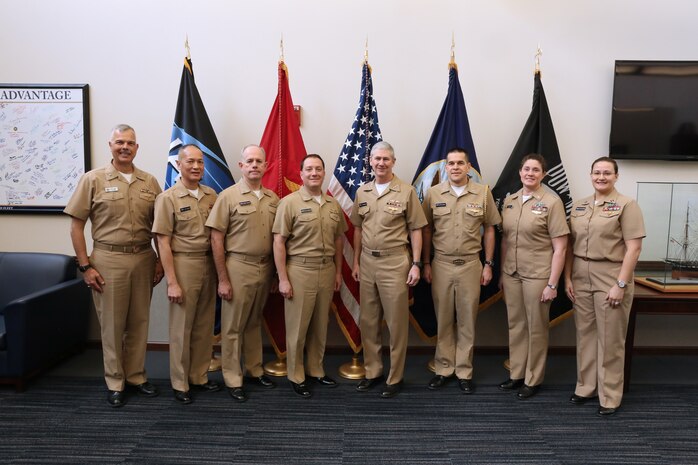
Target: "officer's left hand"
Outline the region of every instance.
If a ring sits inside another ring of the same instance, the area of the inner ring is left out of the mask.
[[[484,286],[488,285],[491,282],[492,278],[492,270],[491,266],[484,266],[482,272],[480,285]]]
[[[164,276],[164,270],[160,260],[158,258],[155,263],[155,271],[153,281],[153,286],[157,285],[163,278]]]
[[[340,290],[342,282],[342,277],[341,272],[339,273],[337,273],[335,277],[334,290],[335,292]]]
[[[408,274],[408,280],[407,278],[406,284],[411,287],[415,286],[419,281],[420,277],[420,270],[418,266],[416,265],[412,265]]]
[[[541,298],[541,302],[552,302],[557,295],[557,291],[550,288],[547,285],[543,291]]]

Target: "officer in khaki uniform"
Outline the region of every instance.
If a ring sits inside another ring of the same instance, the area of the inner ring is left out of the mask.
[[[140,394],[151,397],[159,394],[157,388],[147,381],[144,365],[145,359],[152,288],[163,278],[162,268],[151,245],[154,202],[161,189],[156,178],[132,165],[138,149],[135,132],[129,125],[118,125],[112,130],[109,145],[113,159],[110,165],[87,172],[81,179],[64,212],[72,217],[70,233],[79,266],[87,286],[93,289],[93,298],[100,324],[106,385],[109,391],[107,401],[111,407],[122,407],[126,401],[124,391],[127,384],[133,386]],[[84,231],[88,218],[91,223],[91,234],[94,241],[92,253],[88,258]]]
[[[466,151],[461,148],[454,148],[448,152],[446,159],[447,180],[429,189],[422,204],[428,224],[423,231],[422,259],[424,263],[424,279],[432,284],[432,292],[437,318],[437,340],[435,360],[436,376],[427,384],[430,390],[441,388],[454,373],[464,394],[470,394],[475,390],[472,381],[473,368],[472,361],[476,321],[479,304],[480,286],[491,282],[495,239],[494,227],[502,221],[488,187],[469,180],[468,173],[471,168]],[[484,227],[485,266],[480,263],[483,238],[480,227]],[[434,251],[433,262],[431,256],[432,242]]]
[[[564,267],[568,230],[564,207],[558,196],[540,185],[546,173],[545,160],[539,154],[530,154],[523,158],[519,172],[523,188],[505,199],[502,210],[502,252],[503,260],[501,277],[508,315],[509,331],[510,378],[499,385],[499,389],[507,391],[518,389],[517,397],[522,400],[537,394],[544,377],[548,346],[549,309],[552,301],[557,295],[558,281]]]
[[[211,350],[211,329],[214,324],[215,311],[216,277],[210,246],[210,229],[204,225],[217,197],[214,190],[200,183],[204,173],[204,159],[202,151],[196,145],[184,145],[179,150],[177,164],[181,176],[177,183],[158,196],[155,206],[155,217],[153,229],[158,241],[160,256],[167,280],[167,293],[169,302],[170,374],[175,400],[183,404],[191,403],[190,387],[203,391],[218,391],[221,387],[216,383],[208,380],[207,374]]]
[[[570,220],[571,238],[572,242],[567,255],[567,265],[565,269],[566,291],[574,304],[577,333],[577,385],[569,402],[582,405],[598,395],[600,407],[598,415],[612,415],[620,407],[623,395],[624,375],[625,342],[634,289],[633,272],[641,251],[642,238],[646,237],[642,213],[636,201],[617,192],[614,187],[618,174],[617,163],[610,157],[601,157],[592,164],[591,179],[596,193],[573,204]]]
[[[275,193],[261,185],[262,177],[267,167],[264,149],[256,145],[249,145],[243,149],[239,165],[243,178],[239,183],[226,189],[220,194],[206,223],[211,229],[211,240],[215,264],[218,275],[218,295],[223,299],[221,315],[222,370],[225,383],[231,396],[238,402],[245,402],[248,397],[243,388],[243,372],[241,366],[241,355],[244,355],[245,368],[249,380],[267,388],[272,388],[276,385],[263,373],[261,324],[262,312],[268,297],[274,273],[272,254],[272,227],[279,199]]]
[[[381,326],[384,318],[390,334],[390,371],[380,396],[386,398],[394,397],[401,391],[407,345],[409,317],[408,302],[408,286],[415,286],[420,278],[422,238],[422,229],[427,223],[414,188],[394,175],[392,170],[395,162],[394,150],[388,142],[380,141],[371,148],[370,164],[375,176],[374,180],[361,186],[357,191],[351,217],[354,228],[354,249],[353,278],[360,283],[360,321],[366,376],[355,388],[361,392],[368,391],[383,380],[382,345]],[[408,252],[408,235],[410,247]]]
[[[322,193],[322,184],[325,177],[324,161],[318,155],[310,154],[303,159],[300,173],[303,185],[299,190],[283,198],[279,205],[273,228],[274,238],[274,255],[279,281],[279,290],[285,299],[285,318],[288,377],[296,394],[306,398],[312,395],[306,380],[306,372],[320,386],[337,387],[336,381],[325,375],[323,364],[329,314],[333,293],[340,289],[343,246],[343,236],[347,227],[341,207],[335,199]],[[307,353],[307,363],[304,365],[304,348]]]

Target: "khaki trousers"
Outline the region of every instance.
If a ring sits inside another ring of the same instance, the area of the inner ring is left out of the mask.
[[[137,385],[147,381],[144,365],[147,345],[150,306],[153,284],[155,261],[156,256],[152,249],[146,249],[138,253],[124,253],[94,249],[89,262],[99,271],[105,282],[102,293],[93,291],[93,299],[100,324],[105,377],[108,390],[123,391],[126,383]]]
[[[510,379],[524,379],[525,384],[529,386],[537,386],[541,384],[544,378],[547,358],[549,326],[549,314],[550,302],[544,303],[540,301],[542,293],[547,285],[547,279],[536,279],[522,277],[518,274],[510,275],[502,273],[503,287],[508,316],[509,338]]]
[[[258,377],[264,374],[262,364],[262,337],[261,330],[263,309],[268,297],[274,268],[270,256],[263,261],[244,261],[230,255],[226,259],[226,266],[233,290],[233,296],[231,301],[222,300],[221,320],[222,366],[223,377],[227,387],[240,387],[243,383],[243,373],[240,359],[244,357],[245,370],[249,376]]]
[[[217,279],[212,257],[206,256],[196,257],[174,254],[174,264],[176,276],[183,293],[183,304],[169,303],[170,373],[172,388],[181,391],[189,391],[189,384],[205,384],[208,380],[207,373],[211,358],[213,329],[215,317],[215,300]]]
[[[432,262],[432,295],[436,311],[437,325],[437,340],[435,358],[436,374],[446,376],[456,375],[460,379],[472,379],[473,371],[473,351],[475,336],[475,326],[478,313],[482,267],[478,254],[471,256],[462,264],[452,263],[457,257],[437,257]]]
[[[288,380],[295,383],[302,383],[305,379],[305,374],[315,377],[321,377],[325,376],[323,364],[330,307],[334,291],[335,266],[333,261],[333,257],[329,257],[327,263],[303,263],[303,259],[288,257],[287,271],[293,290],[293,299],[285,299],[285,318]],[[304,348],[307,354],[307,364],[304,366]]]
[[[622,264],[606,261],[588,261],[574,257],[572,277],[575,294],[574,312],[576,329],[577,353],[577,381],[575,392],[579,396],[592,397],[597,393],[601,407],[616,408],[620,406],[623,394],[624,374],[625,346],[630,310],[632,303],[634,288],[632,279],[627,285],[622,302],[618,307],[611,307],[606,298],[607,293],[615,283]]]
[[[387,380],[387,384],[395,384],[403,380],[407,345],[409,320],[407,278],[411,263],[406,251],[395,255],[375,257],[368,253],[362,253],[360,271],[360,321],[366,378],[372,379],[383,375],[381,324],[385,319],[390,336],[390,370]]]

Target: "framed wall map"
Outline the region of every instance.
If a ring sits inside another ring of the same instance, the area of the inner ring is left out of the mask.
[[[52,85],[0,84],[0,213],[61,213],[72,194],[81,175],[90,169],[89,113],[88,84]]]

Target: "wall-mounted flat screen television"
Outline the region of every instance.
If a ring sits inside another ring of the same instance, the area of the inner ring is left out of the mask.
[[[615,61],[615,70],[610,141],[610,156],[619,159],[673,160],[698,160],[698,61],[619,61]]]

